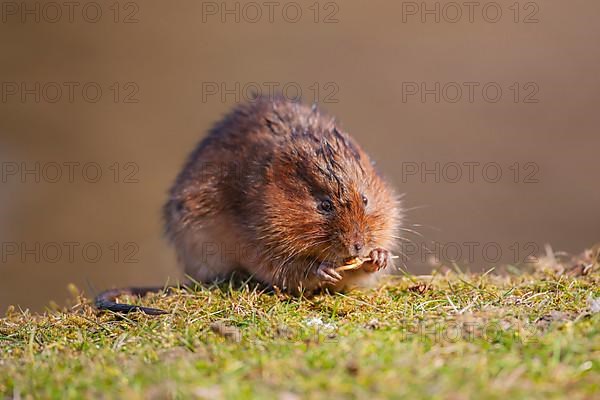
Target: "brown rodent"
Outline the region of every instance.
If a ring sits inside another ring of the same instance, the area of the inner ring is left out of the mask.
[[[174,245],[178,258],[188,276],[199,282],[211,282],[228,279],[236,273],[250,276],[259,282],[292,294],[308,293],[323,289],[338,291],[352,285],[366,284],[382,270],[392,266],[391,252],[394,248],[401,221],[401,208],[397,196],[375,169],[369,157],[349,135],[341,130],[333,118],[323,114],[314,106],[310,107],[282,98],[260,98],[238,106],[213,127],[209,134],[192,153],[171,189],[164,211],[167,236]],[[334,270],[350,257],[371,258],[357,270],[338,272]]]
[[[398,198],[376,170],[368,156],[349,134],[342,131],[333,118],[323,114],[315,107],[310,107],[282,98],[260,98],[238,106],[213,128],[193,152],[177,178],[164,209],[167,235],[174,245],[180,262],[184,266],[186,274],[203,283],[226,278],[236,271],[248,274],[259,281],[287,292],[298,293],[323,288],[339,290],[351,284],[365,283],[377,271],[389,267],[401,216]],[[374,262],[366,263],[358,270],[339,273],[334,270],[347,259],[354,256],[370,257]]]

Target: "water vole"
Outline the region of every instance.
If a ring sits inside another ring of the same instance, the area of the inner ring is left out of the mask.
[[[282,98],[259,98],[253,101],[239,105],[217,123],[191,154],[171,189],[163,211],[167,236],[175,248],[179,260],[188,276],[199,282],[211,282],[230,278],[235,272],[250,276],[262,283],[292,294],[311,292],[322,289],[341,290],[349,286],[369,283],[381,271],[392,265],[391,253],[395,246],[402,215],[398,197],[377,171],[370,159],[353,138],[339,127],[334,119],[315,108]],[[356,270],[336,271],[346,260],[357,257],[369,260]],[[99,308],[110,308],[105,297]],[[117,310],[125,312],[125,304]]]

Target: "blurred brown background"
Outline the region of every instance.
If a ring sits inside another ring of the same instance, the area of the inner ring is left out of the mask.
[[[365,2],[276,2],[270,7],[259,1],[260,17],[256,7],[237,2],[157,1],[116,2],[80,2],[72,9],[43,2],[2,2],[1,47],[0,159],[2,166],[0,201],[0,311],[13,304],[40,310],[51,300],[63,303],[69,281],[84,289],[131,285],[160,284],[180,278],[172,250],[163,239],[160,212],[169,185],[193,146],[237,99],[254,88],[285,87],[290,98],[299,86],[306,101],[316,101],[342,121],[342,125],[362,143],[400,192],[405,192],[409,227],[424,235],[406,234],[411,241],[479,270],[501,263],[520,264],[528,253],[543,251],[543,244],[575,254],[600,239],[600,188],[598,181],[600,55],[598,51],[600,3],[591,1],[549,2],[481,2],[471,10],[459,3],[369,1]],[[426,251],[411,249],[410,272],[427,271]],[[435,170],[437,162],[440,175],[419,175],[423,168]],[[429,92],[421,99],[421,83]],[[494,182],[498,167],[503,175]],[[463,176],[456,178],[458,164]]]

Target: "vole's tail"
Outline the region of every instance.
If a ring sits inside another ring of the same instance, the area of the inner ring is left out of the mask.
[[[119,313],[127,313],[136,311],[140,311],[149,315],[160,315],[169,313],[167,311],[160,309],[122,303],[118,303],[115,301],[118,296],[125,295],[143,296],[149,293],[155,293],[163,291],[165,287],[132,287],[126,288],[108,290],[101,293],[95,298],[95,305],[98,310],[107,310]]]

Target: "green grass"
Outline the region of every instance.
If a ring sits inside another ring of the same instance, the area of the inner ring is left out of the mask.
[[[600,275],[596,268],[585,276],[540,272],[518,275],[472,274],[452,273],[429,276],[391,278],[378,289],[300,299],[221,286],[168,295],[156,293],[136,302],[173,311],[169,315],[153,317],[135,313],[124,318],[92,309],[87,299],[80,298],[72,308],[36,315],[11,309],[0,323],[0,397],[68,398],[111,397],[132,398],[267,398],[271,399],[390,398],[559,398],[580,399],[597,397],[600,390],[600,316],[591,303],[600,296]]]

